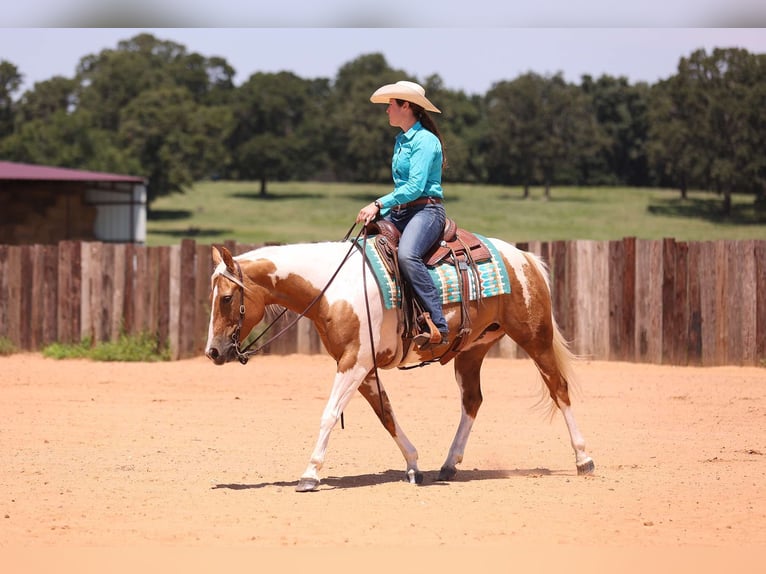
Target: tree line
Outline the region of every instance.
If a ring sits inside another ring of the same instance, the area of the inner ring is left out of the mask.
[[[213,178],[261,181],[261,193],[266,193],[269,180],[318,180],[352,182],[390,182],[390,157],[393,135],[381,107],[369,104],[369,95],[380,85],[406,78],[419,81],[444,112],[438,119],[448,159],[444,181],[522,186],[527,196],[531,186],[542,186],[547,196],[554,185],[670,187],[685,195],[690,188],[720,192],[725,212],[731,208],[731,193],[751,194],[759,207],[766,201],[766,56],[734,48],[698,50],[680,59],[675,75],[654,84],[631,83],[624,77],[584,75],[579,83],[566,82],[561,73],[546,76],[531,72],[495,83],[485,95],[447,89],[439,74],[418,80],[406,71],[392,68],[381,53],[362,55],[340,67],[335,78],[302,78],[290,72],[255,73],[237,87],[233,81],[235,71],[225,59],[189,52],[183,45],[142,34],[80,59],[74,77],[57,76],[38,83],[17,97],[24,75],[13,63],[0,59],[0,155],[7,160],[147,176],[149,199],[185,189],[196,181]]]

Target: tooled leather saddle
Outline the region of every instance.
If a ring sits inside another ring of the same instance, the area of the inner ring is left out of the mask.
[[[469,273],[477,274],[476,266],[491,259],[492,255],[488,247],[474,234],[457,226],[454,220],[447,218],[442,236],[425,255],[424,260],[427,266],[433,267],[442,263],[447,263],[455,266],[461,298],[461,321],[456,338],[442,356],[437,359],[444,365],[457,354],[465,344],[471,331],[471,324],[468,306],[470,285]],[[409,285],[400,274],[397,252],[400,236],[399,230],[389,220],[379,219],[365,225],[365,231],[368,237],[375,236],[376,246],[384,264],[401,289],[402,301],[400,312],[400,320],[404,325],[402,338],[407,345],[418,332],[417,326],[418,318],[423,315],[423,308]]]

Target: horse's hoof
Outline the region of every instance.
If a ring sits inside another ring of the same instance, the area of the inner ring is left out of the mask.
[[[406,481],[412,484],[422,484],[424,476],[422,472],[414,470],[408,470],[406,474]]]
[[[309,492],[316,491],[318,487],[320,482],[318,479],[310,478],[301,478],[298,483],[296,487],[296,492]]]
[[[455,467],[451,467],[443,466],[440,470],[438,477],[438,481],[452,481],[455,477],[457,473],[457,469]]]
[[[595,465],[592,459],[589,460],[581,464],[577,464],[577,469],[578,475],[589,475],[593,474],[595,469]]]

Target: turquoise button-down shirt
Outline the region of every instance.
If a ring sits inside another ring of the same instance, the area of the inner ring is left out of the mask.
[[[380,214],[385,215],[392,207],[424,197],[434,197],[443,198],[443,191],[441,186],[442,168],[442,149],[440,141],[434,134],[423,127],[420,122],[416,122],[407,132],[401,132],[396,136],[392,161],[392,174],[395,190],[377,200],[384,206]]]

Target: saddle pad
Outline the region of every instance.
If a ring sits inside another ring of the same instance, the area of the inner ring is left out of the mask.
[[[501,257],[495,246],[485,237],[478,235],[476,236],[487,246],[491,254],[491,259],[476,266],[476,273],[469,271],[469,300],[475,300],[486,297],[491,297],[512,292],[507,270]],[[368,263],[375,276],[387,309],[398,308],[401,304],[401,295],[398,284],[388,271],[382,259],[375,246],[376,241],[369,239],[365,244]],[[433,267],[429,267],[429,273],[442,298],[443,304],[460,302],[463,298],[459,288],[457,271],[453,265],[447,262],[443,262]],[[361,249],[362,240],[358,240]],[[479,277],[478,285],[476,275]]]

